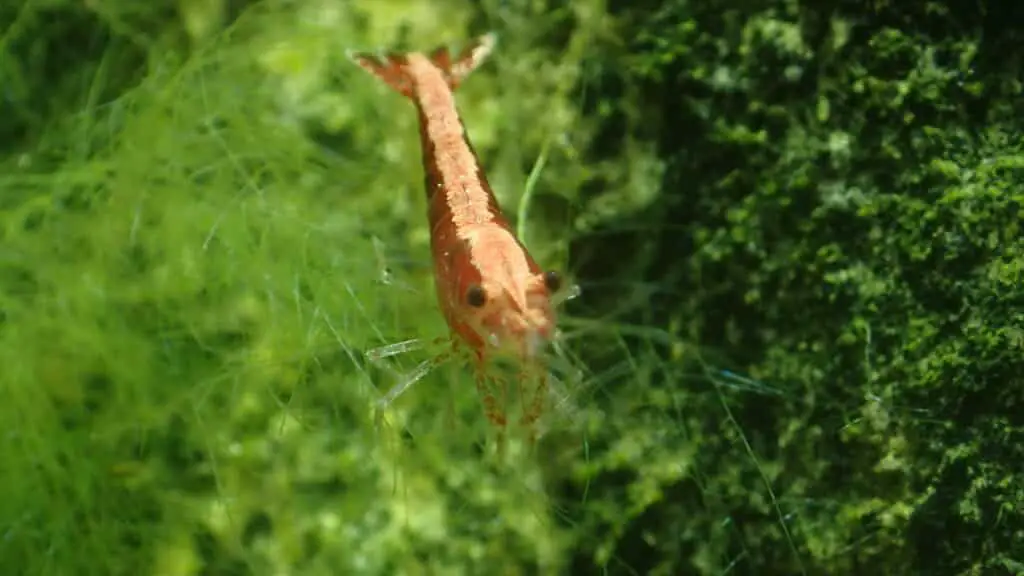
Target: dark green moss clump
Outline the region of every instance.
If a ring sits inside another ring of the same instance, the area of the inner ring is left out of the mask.
[[[705,480],[671,479],[659,483],[660,498],[612,522],[626,533],[615,548],[640,572],[651,565],[673,574],[700,565],[705,573],[810,574],[1007,574],[1021,570],[1024,559],[1024,276],[1024,153],[1020,117],[1020,57],[1008,48],[1024,39],[1008,13],[979,13],[977,4],[866,4],[861,9],[808,7],[780,0],[768,6],[741,2],[675,2],[652,9],[625,3],[616,11],[629,47],[598,63],[602,87],[620,88],[595,94],[593,105],[617,108],[591,154],[615,155],[629,139],[653,139],[665,164],[661,198],[636,220],[661,230],[659,237],[619,231],[612,242],[578,241],[585,272],[636,277],[672,288],[636,319],[654,320],[734,361],[746,372],[784,392],[782,398],[680,391],[684,428],[705,435],[695,459]],[[777,515],[741,444],[720,438],[734,435],[731,422],[710,423],[724,397],[775,490]],[[737,526],[731,536],[718,538],[728,524]],[[790,535],[781,530],[779,515],[786,517]]]

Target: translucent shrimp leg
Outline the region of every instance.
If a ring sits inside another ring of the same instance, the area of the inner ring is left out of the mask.
[[[366,354],[369,359],[373,361],[378,361],[382,359],[415,350],[421,349],[425,346],[420,339],[411,339],[386,345],[371,349]]]
[[[449,359],[451,355],[451,349],[421,362],[410,372],[406,374],[380,398],[375,402],[376,408],[381,409],[386,408],[396,399],[413,385],[424,377],[432,370]],[[379,366],[384,366],[383,359],[412,351],[426,347],[421,339],[410,339],[369,350],[366,354],[367,359],[372,363]],[[445,338],[436,338],[431,343],[436,344],[444,342]]]

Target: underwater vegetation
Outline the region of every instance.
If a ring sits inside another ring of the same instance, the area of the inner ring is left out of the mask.
[[[0,0],[0,566],[8,574],[662,574],[995,575],[1024,573],[1024,115],[1024,37],[1014,4],[699,0],[652,2],[442,1]],[[414,338],[429,342],[448,333],[433,292],[416,113],[406,102],[369,79],[344,58],[347,49],[422,49],[464,41],[488,29],[498,33],[496,52],[457,92],[460,113],[499,200],[541,266],[562,270],[582,291],[560,309],[562,337],[554,368],[560,383],[536,448],[513,442],[505,463],[488,458],[482,444],[489,431],[468,367],[451,362],[432,371],[380,414],[372,409],[379,396],[437,350],[428,346],[373,364],[367,351]]]

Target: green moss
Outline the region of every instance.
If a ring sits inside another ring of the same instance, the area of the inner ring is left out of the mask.
[[[686,435],[668,439],[659,448],[670,460],[680,447],[697,445],[696,477],[662,482],[653,490],[674,495],[621,516],[610,513],[603,519],[617,543],[600,547],[636,558],[638,565],[676,573],[685,565],[706,574],[738,569],[756,573],[855,573],[864,564],[895,573],[968,573],[1005,567],[1021,545],[1020,494],[1002,482],[1021,458],[1015,438],[1023,432],[1013,407],[1020,403],[1017,269],[1021,260],[1020,221],[1019,123],[1009,104],[1021,94],[998,48],[1017,34],[1008,28],[975,36],[967,25],[949,30],[950,20],[976,21],[951,5],[931,3],[927,16],[909,7],[866,12],[828,12],[781,2],[768,7],[746,3],[673,3],[654,10],[623,6],[618,14],[632,55],[629,69],[605,69],[601,84],[640,85],[634,97],[614,104],[610,94],[595,95],[632,122],[628,131],[603,132],[590,154],[599,158],[632,138],[652,137],[666,166],[657,205],[634,218],[644,233],[615,233],[612,241],[597,240],[590,272],[649,280],[667,294],[629,318],[679,331],[785,393],[779,399],[697,392],[699,385],[666,378],[660,385],[675,391]],[[642,479],[612,472],[639,468],[659,454],[624,460],[596,452],[595,461],[610,466],[592,478],[589,489],[625,482],[652,492]],[[596,310],[629,295],[628,289],[591,297]],[[611,417],[621,434],[633,434],[634,415]],[[639,386],[623,385],[616,398],[647,396]],[[629,196],[631,188],[619,185],[604,193]],[[729,535],[718,527],[738,522],[744,527]],[[736,421],[720,419],[723,401]]]

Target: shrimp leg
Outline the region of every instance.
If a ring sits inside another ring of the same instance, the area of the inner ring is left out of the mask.
[[[484,409],[485,415],[490,422],[496,427],[497,431],[499,446],[504,444],[504,434],[507,424],[507,418],[504,410],[506,393],[506,383],[499,377],[494,377],[487,374],[486,365],[483,356],[478,354],[476,360],[476,387]],[[501,397],[500,405],[494,394],[492,383],[496,384]]]
[[[548,376],[545,370],[535,365],[529,365],[520,372],[520,382],[534,385],[533,392],[528,405],[526,396],[521,391],[521,400],[523,404],[523,412],[520,422],[528,431],[530,444],[534,444],[537,438],[536,429],[536,423],[543,413],[545,400],[549,393]]]
[[[424,377],[432,370],[449,359],[453,351],[449,350],[421,362],[410,372],[402,377],[391,389],[375,402],[378,409],[386,408],[396,399],[413,385]],[[366,354],[366,358],[376,366],[391,370],[384,362],[385,358],[424,348],[423,342],[417,339],[411,339],[369,350]],[[436,338],[430,343],[435,344],[445,342],[445,338]]]

